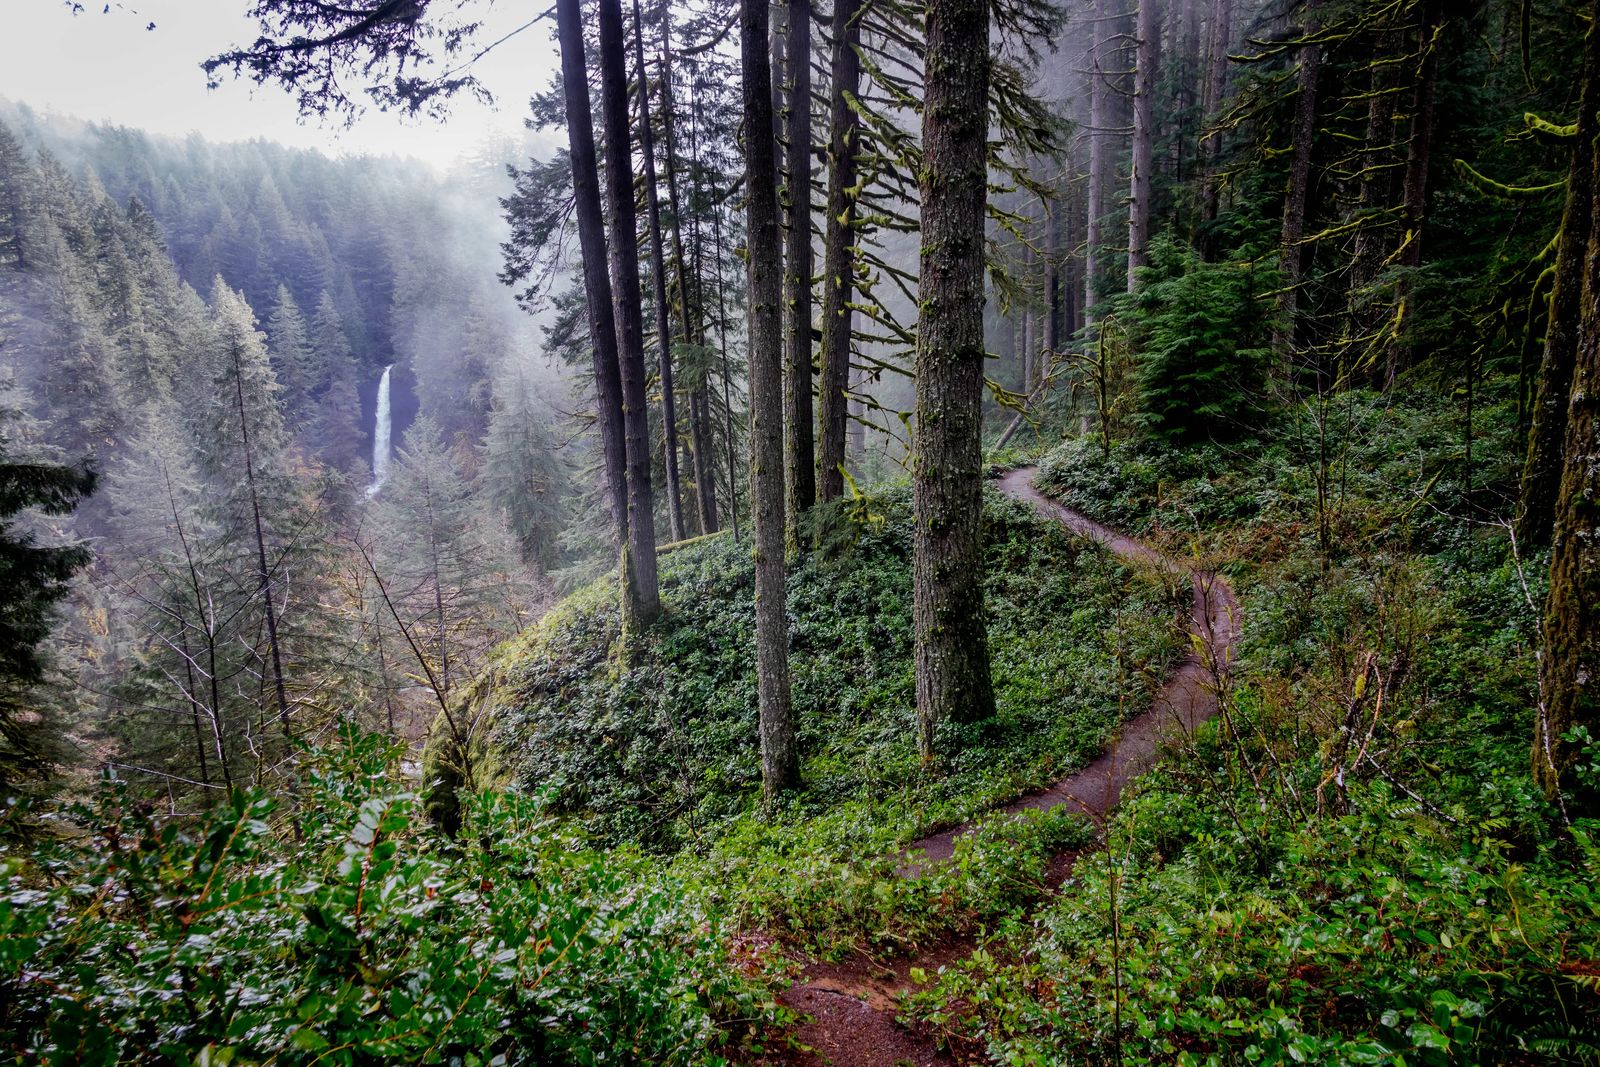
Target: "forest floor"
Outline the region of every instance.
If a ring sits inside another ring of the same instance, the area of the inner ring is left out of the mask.
[[[1226,581],[1103,525],[1044,496],[1034,485],[1034,467],[1011,470],[998,481],[1002,494],[1027,503],[1079,535],[1097,541],[1119,557],[1190,577],[1194,589],[1188,629],[1192,650],[1164,682],[1148,708],[1124,724],[1115,742],[1087,767],[1044,790],[1021,797],[983,819],[1057,807],[1083,814],[1100,824],[1116,804],[1126,783],[1154,765],[1166,739],[1188,733],[1217,714],[1219,682],[1230,666],[1240,630],[1236,600]],[[938,970],[971,954],[979,946],[974,938],[944,940],[892,961],[878,961],[863,954],[840,962],[803,961],[798,978],[779,999],[807,1019],[792,1034],[803,1050],[783,1061],[795,1067],[953,1066],[957,1060],[928,1037],[897,1022],[900,998],[918,986],[917,975],[932,977]],[[974,828],[975,821],[937,832],[907,845],[901,872],[909,875],[952,856],[956,840]],[[1052,892],[1067,880],[1082,849],[1057,854],[1048,874]]]

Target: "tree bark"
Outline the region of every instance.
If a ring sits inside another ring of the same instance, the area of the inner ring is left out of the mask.
[[[1393,63],[1373,62],[1370,76],[1367,123],[1364,136],[1356,216],[1363,220],[1356,232],[1351,273],[1351,293],[1358,302],[1363,300],[1362,293],[1376,279],[1383,257],[1384,234],[1385,227],[1365,218],[1388,206],[1393,188],[1387,158],[1393,150],[1394,128],[1394,76],[1391,70]],[[1375,59],[1384,59],[1393,46],[1387,33],[1379,39]],[[1358,332],[1366,333],[1372,323],[1358,324]]]
[[[850,305],[854,297],[856,199],[851,191],[857,182],[858,118],[848,102],[860,91],[859,0],[833,0],[830,135],[823,280],[822,335],[822,362],[819,394],[820,438],[817,463],[817,483],[820,500],[827,502],[843,496],[850,378],[852,312]]]
[[[811,46],[812,14],[810,0],[788,0],[787,45],[786,177],[784,203],[785,242],[783,299],[784,337],[786,468],[788,540],[791,546],[799,546],[798,523],[816,501],[815,451],[813,422],[812,291],[813,257],[810,219],[812,162],[811,103]]]
[[[727,313],[723,271],[725,254],[722,238],[722,205],[718,203],[713,216],[713,233],[715,265],[715,279],[718,307],[718,340],[724,408],[724,430],[727,450],[730,523],[735,541],[740,539],[735,423],[732,401],[732,375],[727,342]]]
[[[1444,29],[1443,0],[1426,0],[1419,44],[1424,54],[1414,92],[1407,157],[1402,189],[1402,204],[1406,243],[1400,262],[1405,267],[1414,269],[1421,264],[1422,230],[1426,218],[1429,170],[1431,162],[1440,47],[1439,37]],[[1414,301],[1410,299],[1412,287],[1408,278],[1402,285],[1401,295],[1403,316],[1398,335],[1388,343],[1383,387],[1391,388],[1401,367],[1402,348],[1409,324],[1414,318]]]
[[[1025,395],[1031,391],[1033,378],[1033,363],[1037,340],[1035,317],[1031,308],[1025,304],[1018,309],[1021,326],[1021,342],[1018,350],[1019,388]],[[1021,279],[1025,286],[1031,286],[1035,271],[1035,256],[1032,244],[1024,243]],[[1033,234],[1028,234],[1030,241]]]
[[[623,568],[633,576],[624,610],[625,629],[651,624],[660,610],[654,523],[641,300],[624,41],[620,0],[598,0],[598,37],[603,121],[606,153],[606,204],[610,227],[608,252],[615,316],[627,474],[628,545]]]
[[[670,533],[673,540],[682,540],[685,536],[681,496],[675,387],[672,360],[672,338],[666,280],[666,258],[660,214],[647,72],[644,61],[642,16],[638,0],[633,0],[635,27],[634,41],[640,145],[644,165],[646,202],[651,250],[651,268],[654,291],[656,329],[659,345],[659,376],[663,430],[663,449]],[[670,112],[664,115],[670,123]]]
[[[1148,246],[1150,237],[1153,153],[1155,135],[1154,97],[1160,26],[1158,0],[1140,0],[1138,5],[1133,134],[1131,165],[1129,229],[1129,255],[1127,269],[1127,292],[1132,293],[1136,290],[1137,270],[1148,264]]]
[[[603,452],[612,522],[620,555],[624,611],[630,610],[637,598],[631,586],[635,576],[628,564],[629,530],[627,472],[622,391],[616,338],[615,313],[607,267],[607,256],[591,112],[580,0],[558,0],[556,9],[567,129],[574,188],[574,206],[581,252],[596,395],[597,417]]]
[[[1291,157],[1280,238],[1280,269],[1283,276],[1283,287],[1279,302],[1279,323],[1274,346],[1286,359],[1293,353],[1299,292],[1304,273],[1305,253],[1301,243],[1304,236],[1311,175],[1312,146],[1315,137],[1321,57],[1320,44],[1302,43],[1297,73],[1295,110],[1291,130]],[[1316,17],[1317,0],[1307,0],[1306,23],[1302,31],[1303,38],[1314,39],[1321,27]]]
[[[1104,27],[1109,16],[1108,0],[1096,0],[1095,20],[1091,29],[1089,51],[1086,64],[1089,105],[1087,196],[1084,265],[1084,295],[1085,323],[1091,326],[1098,322],[1100,255],[1103,238],[1102,226],[1106,207],[1107,166],[1109,153],[1105,130],[1111,111],[1109,104],[1110,88],[1100,70],[1106,40]]]
[[[1422,261],[1420,231],[1425,219],[1438,76],[1439,48],[1438,36],[1443,30],[1442,0],[1426,0],[1419,44],[1423,52],[1423,59],[1414,91],[1406,166],[1403,179],[1402,204],[1408,240],[1402,261],[1406,266],[1415,267]]]
[[[1548,543],[1561,481],[1561,458],[1565,441],[1568,406],[1578,346],[1582,309],[1584,257],[1590,238],[1595,159],[1594,140],[1600,133],[1600,33],[1592,27],[1586,39],[1583,80],[1574,149],[1569,169],[1562,228],[1549,307],[1548,322],[1520,490],[1520,504],[1516,532],[1524,544]]]
[[[855,457],[858,468],[865,453],[866,441],[866,405],[863,397],[867,384],[867,374],[864,369],[851,367],[850,372],[850,381],[851,395],[849,405],[849,412],[851,419],[848,429],[848,452],[850,456]],[[853,310],[849,317],[854,318]]]
[[[1600,789],[1572,781],[1570,772],[1583,747],[1565,739],[1570,730],[1585,727],[1592,738],[1600,737],[1600,239],[1600,221],[1595,214],[1600,204],[1590,201],[1589,240],[1584,263],[1579,336],[1567,417],[1563,470],[1555,512],[1548,598],[1543,620],[1539,715],[1536,720],[1532,758],[1534,776],[1549,797],[1561,800],[1569,817],[1600,814]],[[1590,85],[1597,73],[1591,67],[1581,96],[1586,102],[1594,99]],[[1590,5],[1595,19],[1600,21],[1600,2]]]
[[[770,804],[781,791],[799,785],[799,763],[789,684],[785,564],[783,394],[780,234],[772,106],[772,81],[768,47],[768,0],[742,0],[741,39],[745,141],[749,304],[750,474],[755,535],[757,660],[760,741],[764,800]]]
[[[928,0],[926,7],[927,54],[923,133],[924,167],[919,179],[923,228],[920,273],[921,312],[915,361],[916,429],[913,439],[915,664],[919,752],[926,766],[935,759],[937,730],[942,723],[969,723],[989,719],[995,711],[986,633],[982,544],[981,407],[985,353],[983,338],[987,108],[990,67],[987,0]]]
[[[1208,23],[1208,41],[1205,79],[1204,110],[1206,121],[1214,127],[1220,119],[1227,88],[1228,48],[1232,39],[1232,0],[1212,0]],[[1213,128],[1201,142],[1202,192],[1202,238],[1198,243],[1206,259],[1214,258],[1216,241],[1210,231],[1220,213],[1220,179],[1218,173],[1222,144],[1221,131]]]
[[[1058,202],[1059,189],[1053,187],[1042,204],[1047,219],[1044,256],[1045,303],[1042,335],[1041,374],[1048,374],[1050,360],[1054,359],[1060,348],[1061,307],[1060,234],[1059,216],[1063,206]]]
[[[697,215],[693,228],[693,270],[696,296],[692,303],[689,289],[690,261],[685,252],[683,236],[683,212],[679,194],[672,84],[671,6],[664,0],[659,7],[662,22],[661,87],[668,190],[672,221],[672,238],[677,265],[676,282],[682,341],[706,348],[706,332],[701,229]],[[711,454],[709,368],[702,359],[697,382],[690,385],[692,467],[694,474],[699,525],[702,533],[716,532],[720,528],[715,487],[716,458]],[[696,204],[701,199],[697,175],[690,195]],[[695,150],[694,124],[691,112],[691,155]]]

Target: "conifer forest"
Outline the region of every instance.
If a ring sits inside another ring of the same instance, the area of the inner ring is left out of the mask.
[[[0,1062],[24,1065],[853,1067],[1594,1064],[1600,1053],[1600,0],[552,0],[552,7],[485,0],[8,0],[1,13],[0,227]],[[15,74],[48,33],[166,50],[135,85],[64,51]],[[49,65],[88,87],[81,113],[61,107]],[[188,102],[232,109],[226,128],[185,124]],[[171,83],[180,105],[113,110]],[[406,131],[395,151],[360,148],[385,123]]]

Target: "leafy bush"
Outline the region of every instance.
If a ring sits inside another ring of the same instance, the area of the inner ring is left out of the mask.
[[[516,797],[484,795],[469,804],[459,846],[418,825],[418,797],[395,789],[397,752],[375,738],[351,736],[337,758],[318,757],[296,802],[287,809],[260,792],[239,792],[192,822],[163,817],[118,784],[106,783],[95,803],[70,813],[70,834],[2,860],[8,889],[0,905],[0,1014],[6,1050],[20,1062],[51,1064],[174,1063],[613,1063],[714,1064],[778,1012],[770,998],[731,965],[719,929],[695,897],[626,851],[597,854]]]

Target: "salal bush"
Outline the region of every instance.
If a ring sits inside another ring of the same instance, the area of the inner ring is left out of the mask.
[[[349,736],[337,757],[318,757],[292,805],[259,792],[236,791],[212,811],[191,819],[165,817],[118,785],[106,783],[95,802],[64,814],[62,835],[4,856],[5,897],[0,902],[0,1031],[14,1061],[50,1064],[174,1063],[231,1064],[371,1063],[716,1064],[770,1019],[776,1007],[729,961],[720,932],[682,887],[656,876],[636,855],[593,852],[536,814],[527,800],[484,794],[470,803],[456,844],[427,827],[416,795],[401,787],[393,750],[377,739]]]

